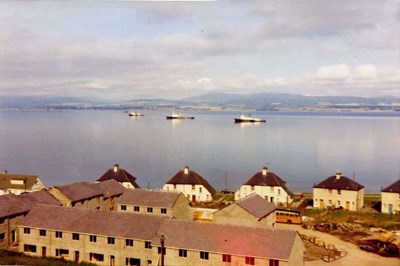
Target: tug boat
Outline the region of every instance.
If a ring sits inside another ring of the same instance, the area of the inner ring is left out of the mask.
[[[180,113],[178,113],[174,111],[172,114],[173,115],[166,116],[166,119],[170,120],[173,119],[194,119],[194,117],[192,116],[184,116]]]
[[[238,118],[234,118],[235,123],[257,123],[266,122],[266,120],[254,117],[251,117],[251,115],[245,116],[246,115],[242,115]]]
[[[129,115],[131,117],[140,117],[145,115],[139,112],[133,111],[135,112],[130,112]]]

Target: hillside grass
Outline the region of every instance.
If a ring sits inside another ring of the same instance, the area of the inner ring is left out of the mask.
[[[46,258],[30,256],[21,253],[10,251],[0,249],[0,265],[25,265],[46,266],[50,266],[48,265],[55,266],[95,266],[96,264],[89,263],[85,262],[77,263],[56,258]]]

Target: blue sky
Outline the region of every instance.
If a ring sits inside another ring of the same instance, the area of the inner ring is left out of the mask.
[[[400,96],[400,0],[380,1],[321,1],[317,0],[291,1],[232,1],[193,1],[189,2],[129,1],[0,1],[0,96],[13,96],[17,95],[93,97],[116,100],[142,98],[159,98],[176,99],[211,92],[227,92],[242,93],[265,92],[294,93],[308,95]]]

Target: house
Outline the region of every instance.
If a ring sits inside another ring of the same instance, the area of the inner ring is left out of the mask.
[[[12,193],[18,195],[22,193],[38,191],[46,187],[45,186],[41,179],[35,175],[15,174],[11,174],[6,170],[0,174],[0,195],[8,194]]]
[[[165,216],[178,219],[189,220],[189,201],[182,193],[178,192],[171,192],[151,190],[136,189],[134,190],[128,190],[118,199],[117,204],[117,210],[130,212],[151,214]]]
[[[400,214],[400,179],[399,179],[392,184],[385,188],[381,190],[381,203],[382,201],[381,209],[382,213],[396,214]]]
[[[17,226],[23,217],[37,204],[45,204],[56,205],[60,206],[62,204],[54,198],[44,190],[35,192],[22,194],[21,195],[9,194],[0,196],[0,248],[5,248],[11,246],[17,242]]]
[[[241,199],[226,207],[218,211],[213,214],[213,222],[223,224],[230,224],[247,226],[258,227],[273,227],[275,223],[275,212],[276,208],[274,204],[268,202],[263,198],[254,192],[253,194]]]
[[[118,198],[126,191],[125,187],[115,180],[108,180],[98,183],[78,182],[61,186],[55,186],[48,189],[48,192],[61,202],[62,202],[63,206],[72,207],[98,209],[111,210],[115,209],[115,203]]]
[[[304,246],[298,233],[293,231],[274,230],[241,226],[225,225],[178,220],[156,215],[139,214],[124,212],[113,212],[78,208],[60,207],[45,205],[38,205],[26,215],[17,228],[20,235],[19,251],[34,256],[57,257],[78,262],[84,261],[106,266],[111,265],[159,265],[162,258],[166,265],[266,265],[303,265],[303,258]]]
[[[217,192],[204,178],[194,171],[190,170],[188,166],[185,166],[184,169],[178,172],[168,181],[166,183],[163,187],[163,191],[177,191],[183,193],[187,198],[193,202],[204,202],[211,201],[213,195]]]
[[[329,207],[336,208],[343,208],[347,210],[356,211],[362,208],[364,201],[364,187],[355,181],[345,176],[342,176],[341,170],[337,170],[336,175],[329,177],[313,187],[313,197],[314,207],[322,209]]]
[[[276,205],[287,205],[293,201],[293,193],[286,187],[286,182],[273,172],[269,171],[267,167],[263,167],[261,171],[256,173],[251,177],[249,178],[247,182],[243,184],[235,194],[235,200],[241,199],[253,193],[256,193],[270,202]]]
[[[38,205],[22,220],[19,226],[19,251],[29,255],[47,257],[56,257],[79,262],[84,261],[102,265],[157,265],[157,250],[152,249],[151,241],[156,235],[161,224],[166,217],[151,215],[104,211],[81,208],[63,207],[58,207],[46,205]]]
[[[125,170],[120,168],[118,164],[115,164],[113,168],[108,170],[101,176],[97,179],[97,182],[102,182],[108,180],[113,179],[117,181],[122,184],[125,188],[132,189],[139,188],[139,186],[136,182],[137,178],[132,175]]]
[[[159,229],[157,237],[153,237],[152,242],[154,247],[161,251],[161,244],[158,235],[162,235],[164,240],[165,253],[164,260],[166,265],[248,265],[291,265],[296,266],[303,265],[303,261],[304,245],[298,232],[272,229],[230,225],[225,224],[205,223],[190,221],[168,220],[164,220]]]

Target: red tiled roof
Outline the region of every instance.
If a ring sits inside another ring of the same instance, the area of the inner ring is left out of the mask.
[[[382,192],[389,192],[396,193],[400,193],[400,179],[396,181],[392,184],[382,190]]]
[[[260,219],[264,218],[266,216],[271,213],[276,209],[275,205],[267,201],[257,194],[254,193],[244,198],[239,200],[234,203],[241,207],[248,212],[257,218]]]
[[[145,206],[160,207],[171,208],[175,203],[178,198],[182,193],[176,192],[157,191],[153,190],[148,190],[137,189],[133,190],[128,190],[118,199],[117,204],[135,205],[140,206]]]
[[[115,237],[149,240],[153,238],[161,224],[166,217],[154,215],[126,213],[107,211],[94,210],[82,208],[62,207],[46,205],[38,205],[32,209],[24,219],[20,222],[20,226],[72,232]]]
[[[187,174],[185,174],[185,170],[180,170],[182,171],[177,172],[170,180],[165,183],[168,184],[180,184],[199,185],[203,185],[212,195],[216,193],[216,190],[201,176],[194,171],[189,169]]]
[[[121,183],[124,182],[130,182],[135,188],[139,188],[139,185],[138,185],[135,180],[138,179],[132,175],[125,170],[120,168],[119,167],[117,163],[114,167],[108,170],[101,176],[96,180],[102,182],[108,180],[113,179]]]
[[[283,188],[289,195],[293,195],[293,191],[292,193],[286,186],[286,182],[273,172],[267,171],[265,175],[264,175],[262,171],[260,171],[256,173],[243,185],[258,186],[279,186]]]
[[[316,188],[335,189],[342,190],[346,190],[357,191],[365,187],[361,185],[355,181],[345,176],[340,176],[339,180],[336,176],[331,176],[329,177],[313,187]]]
[[[158,235],[164,234],[166,238],[164,246],[169,247],[205,251],[236,255],[249,256],[286,260],[290,257],[297,232],[293,231],[286,231],[274,229],[258,228],[242,226],[226,225],[211,223],[203,223],[191,221],[169,220],[165,220],[158,231]],[[160,245],[159,237],[153,237],[153,245]]]

